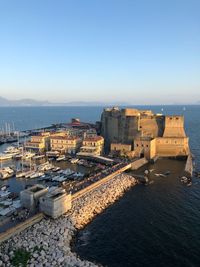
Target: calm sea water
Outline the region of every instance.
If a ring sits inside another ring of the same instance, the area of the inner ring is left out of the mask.
[[[81,257],[101,263],[105,266],[112,267],[147,266],[200,266],[200,179],[194,178],[192,187],[187,187],[182,185],[179,178],[184,166],[184,162],[165,159],[157,162],[153,167],[158,172],[171,170],[171,174],[166,178],[160,178],[156,177],[152,174],[151,179],[155,182],[148,186],[138,185],[125,194],[125,196],[98,216],[83,230],[79,232],[75,245],[75,249]],[[73,117],[78,117],[83,121],[87,121],[94,122],[100,119],[100,115],[103,108],[99,107],[40,107],[36,108],[0,108],[0,127],[6,122],[14,122],[16,129],[22,130],[47,126],[52,123],[61,122],[67,122]],[[156,106],[140,108],[149,108],[156,112],[161,112],[161,108],[164,108],[163,113],[168,114],[184,114],[186,131],[190,138],[190,143],[192,151],[195,156],[196,167],[200,170],[200,106],[186,106],[185,112],[182,106]]]

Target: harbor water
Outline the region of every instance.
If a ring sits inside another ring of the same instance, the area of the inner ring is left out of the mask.
[[[151,174],[150,180],[152,183],[148,186],[138,185],[129,191],[118,201],[107,209],[82,230],[77,235],[74,246],[74,250],[79,254],[81,258],[88,259],[102,264],[109,267],[150,266],[166,266],[195,267],[200,265],[200,179],[194,177],[192,186],[188,187],[184,185],[180,182],[180,176],[184,167],[184,162],[166,159],[164,159],[149,167],[149,169],[155,169]],[[94,122],[100,119],[100,115],[103,108],[99,107],[55,107],[41,108],[0,108],[1,126],[6,121],[8,122],[15,119],[15,127],[21,130],[47,126],[52,123],[61,122],[68,122],[71,117],[79,117],[83,121],[87,121]],[[169,114],[181,114],[185,115],[185,125],[187,134],[190,138],[190,144],[192,152],[195,157],[196,169],[200,170],[200,144],[199,140],[200,134],[200,106],[186,106],[183,110],[183,106],[167,106],[163,107],[159,106],[145,106],[136,108],[151,109],[155,112]],[[170,170],[170,174],[166,177],[157,177],[154,173],[165,172]],[[33,119],[27,118],[28,113],[33,114]]]

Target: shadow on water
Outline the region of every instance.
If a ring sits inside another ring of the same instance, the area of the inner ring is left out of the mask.
[[[148,167],[156,169],[151,174],[150,180],[155,180],[150,186],[138,185],[133,188],[125,194],[125,196],[98,216],[84,229],[78,233],[75,246],[76,252],[83,258],[93,261],[99,262],[105,266],[113,267],[146,266],[199,266],[200,258],[199,251],[200,253],[200,215],[199,211],[200,207],[199,196],[200,180],[194,178],[192,187],[188,187],[181,184],[179,177],[183,170],[185,162],[167,159],[163,160],[159,160],[156,164]],[[172,173],[166,177],[156,177],[154,173],[165,172],[168,170]]]

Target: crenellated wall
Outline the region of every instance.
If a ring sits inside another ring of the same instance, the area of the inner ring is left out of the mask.
[[[127,109],[112,108],[110,109],[105,109],[102,114],[101,121],[102,126],[101,133],[105,139],[105,145],[109,151],[111,143],[134,144],[134,151],[135,156],[141,157],[143,156],[150,159],[156,156],[168,157],[185,156],[189,154],[189,146],[188,139],[185,133],[184,126],[184,116],[165,116],[161,114],[155,114],[151,111],[147,110]]]

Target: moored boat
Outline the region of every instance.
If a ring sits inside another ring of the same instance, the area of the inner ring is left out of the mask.
[[[60,162],[58,161],[62,161],[66,160],[66,158],[64,155],[59,157],[55,160],[57,161]]]

